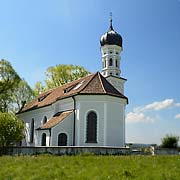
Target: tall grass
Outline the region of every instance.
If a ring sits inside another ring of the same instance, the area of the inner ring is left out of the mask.
[[[180,179],[180,156],[95,156],[91,155],[69,156],[60,156],[42,155],[37,156],[4,156],[0,157],[0,179],[15,180],[26,180],[31,179],[38,180],[69,179],[99,179],[113,179],[117,179],[124,180],[122,179],[155,180],[169,180]]]

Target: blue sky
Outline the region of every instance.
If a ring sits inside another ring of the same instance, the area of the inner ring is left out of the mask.
[[[9,60],[18,73],[33,87],[36,81],[43,81],[45,71],[49,66],[53,66],[57,64],[72,64],[81,65],[91,72],[101,71],[101,59],[99,39],[102,34],[108,30],[109,26],[109,13],[113,12],[113,28],[123,36],[123,50],[121,58],[121,76],[128,79],[125,86],[125,93],[129,99],[129,104],[126,110],[127,117],[126,132],[126,142],[154,143],[160,143],[163,136],[168,133],[176,134],[180,136],[180,70],[180,0],[113,0],[109,1],[105,0],[89,0],[85,1],[81,0],[37,0],[5,0],[7,1],[0,0],[0,23],[1,27],[0,34],[0,59],[4,59]]]

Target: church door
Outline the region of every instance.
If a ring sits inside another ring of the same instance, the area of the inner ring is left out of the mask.
[[[67,146],[67,135],[64,133],[60,133],[58,136],[58,146]]]

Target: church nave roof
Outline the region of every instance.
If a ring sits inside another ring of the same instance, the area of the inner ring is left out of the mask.
[[[77,95],[109,95],[124,98],[128,101],[128,98],[122,94],[111,85],[98,71],[97,73],[88,75],[88,76],[79,79],[61,86],[50,90],[41,94],[25,106],[18,114],[24,112],[36,109],[50,105],[54,103],[59,100]]]

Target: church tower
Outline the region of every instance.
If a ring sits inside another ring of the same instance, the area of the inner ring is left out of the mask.
[[[121,35],[116,32],[113,28],[112,21],[112,16],[111,14],[110,20],[110,24],[109,31],[102,35],[100,41],[101,46],[102,62],[102,75],[119,91],[123,94],[124,94],[124,82],[127,80],[120,76],[121,72],[121,65],[120,67],[121,55],[120,57],[123,48],[122,47],[122,39]]]

